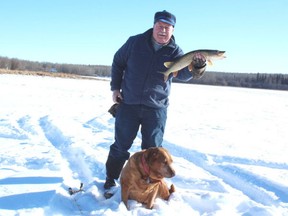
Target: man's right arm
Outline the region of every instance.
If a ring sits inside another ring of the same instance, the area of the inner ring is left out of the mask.
[[[110,85],[112,91],[117,90],[121,91],[121,85],[123,76],[127,65],[129,50],[129,43],[130,45],[129,38],[124,45],[115,53],[112,64],[111,79]]]

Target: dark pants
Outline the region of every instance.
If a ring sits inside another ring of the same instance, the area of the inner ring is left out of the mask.
[[[141,125],[141,132],[142,138],[141,149],[147,149],[150,147],[161,147],[163,139],[164,131],[166,123],[167,115],[167,108],[157,109],[153,108],[142,105],[129,105],[121,103],[117,110],[115,122],[115,142],[110,146],[110,150],[108,158],[106,164],[106,173],[108,178],[118,179],[121,171],[126,160],[128,160],[130,156],[129,150],[131,147]]]

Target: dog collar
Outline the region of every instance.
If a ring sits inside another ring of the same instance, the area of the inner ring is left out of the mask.
[[[141,163],[143,167],[144,171],[147,176],[148,177],[144,179],[148,182],[146,183],[160,183],[161,185],[161,180],[156,180],[150,177],[150,170],[148,165],[145,159],[144,154],[143,154],[141,158]]]

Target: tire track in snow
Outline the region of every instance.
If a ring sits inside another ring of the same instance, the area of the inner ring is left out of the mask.
[[[46,116],[41,118],[40,117],[39,122],[41,127],[47,139],[53,146],[59,150],[63,158],[68,162],[70,170],[75,174],[77,174],[77,175],[81,182],[86,183],[84,184],[88,183],[93,180],[89,165],[87,164],[85,160],[86,156],[82,149],[80,148],[76,148],[72,146],[73,142],[71,138],[64,135],[62,131],[55,125],[53,123],[49,118],[50,117]]]
[[[288,169],[288,164],[284,164],[274,163],[258,160],[250,160],[246,158],[237,158],[229,156],[222,156],[210,155],[213,156],[213,161],[217,163],[223,163],[223,162],[239,164],[246,165],[252,165],[261,166],[269,168],[283,169],[286,170]]]
[[[278,200],[284,202],[288,203],[288,187],[280,186],[279,184],[275,184],[274,182],[264,178],[259,177],[259,176],[254,174],[254,173],[244,170],[236,166],[230,165],[225,165],[227,166],[220,165],[219,167],[223,168],[221,169],[227,172],[232,173],[242,179],[246,180],[246,181],[255,185],[259,187],[259,188],[263,188],[268,191],[273,191],[278,198]]]
[[[165,141],[163,144],[164,147],[170,150],[173,156],[181,157],[201,168],[205,170],[211,174],[223,180],[223,182],[235,189],[240,191],[247,196],[252,200],[263,205],[268,206],[277,206],[281,205],[281,202],[287,202],[287,193],[285,188],[270,181],[266,179],[257,176],[253,174],[240,169],[241,168],[234,169],[234,167],[210,163],[207,155],[194,150],[188,149]],[[278,192],[277,191],[278,198],[273,198],[269,193],[270,190],[276,188]],[[250,162],[254,165],[255,165],[255,162]],[[262,165],[265,163],[259,163]],[[230,161],[233,163],[233,160]],[[245,162],[248,164],[248,161]],[[219,163],[219,157],[218,160]]]

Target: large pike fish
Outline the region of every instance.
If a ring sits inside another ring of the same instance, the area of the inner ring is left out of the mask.
[[[195,53],[201,53],[206,59],[209,65],[212,65],[212,60],[221,59],[225,58],[224,53],[226,52],[224,51],[215,50],[205,49],[198,49],[200,50],[196,50],[189,52],[178,58],[173,62],[165,62],[164,64],[167,69],[168,67],[167,71],[163,72],[159,72],[163,74],[164,74],[164,81],[166,82],[168,78],[170,73],[174,73],[174,76],[176,76],[179,70],[183,69],[184,67],[188,66],[190,72],[191,70],[192,72],[193,68],[192,60]]]

